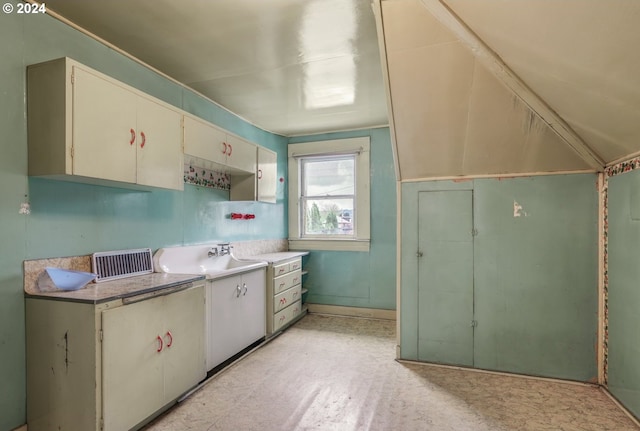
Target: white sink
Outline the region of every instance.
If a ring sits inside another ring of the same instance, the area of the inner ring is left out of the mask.
[[[240,260],[236,258],[231,254],[219,255],[221,247],[217,243],[197,245],[160,248],[153,256],[155,272],[161,272],[187,274],[204,274],[209,279],[214,279],[228,276],[267,266],[267,263],[262,261]],[[218,256],[214,255],[210,256],[210,252],[218,250]]]

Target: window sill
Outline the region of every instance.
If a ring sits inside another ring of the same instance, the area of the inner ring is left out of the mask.
[[[368,252],[370,248],[370,240],[347,240],[325,239],[289,239],[289,250],[308,250],[331,251],[347,251]]]

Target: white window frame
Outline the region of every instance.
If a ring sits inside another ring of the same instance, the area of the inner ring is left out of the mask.
[[[312,142],[288,145],[289,202],[288,208],[289,218],[289,248],[293,250],[323,250],[346,251],[369,251],[370,239],[370,137],[365,137]],[[356,189],[355,194],[356,199],[354,211],[355,217],[354,223],[355,233],[354,237],[342,238],[332,236],[325,238],[301,238],[300,192],[301,184],[299,160],[306,156],[329,156],[342,154],[355,154]]]

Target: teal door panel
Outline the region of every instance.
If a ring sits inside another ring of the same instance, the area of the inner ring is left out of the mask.
[[[418,359],[423,361],[473,366],[473,328],[471,324],[473,317],[473,234],[472,191],[437,191],[435,192],[419,192],[418,197],[419,224],[418,229],[418,246],[422,255],[418,260]]]
[[[474,366],[478,368],[582,381],[593,381],[597,376],[596,358],[597,354],[597,196],[594,174],[528,177],[506,180],[484,179],[474,181],[474,228],[478,230],[474,242],[474,313],[477,325],[474,329]],[[521,206],[521,211],[515,212],[516,203]]]
[[[640,218],[640,170],[616,176],[609,180],[608,199],[608,219],[609,223],[608,242],[608,274],[609,278],[608,297],[608,335],[608,388],[635,416],[640,416],[640,331],[640,290],[637,285],[640,278]]]

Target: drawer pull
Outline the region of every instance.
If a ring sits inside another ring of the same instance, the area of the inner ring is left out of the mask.
[[[241,286],[240,288],[240,285],[237,285],[236,288],[236,296],[238,299],[241,294],[242,292]]]
[[[286,283],[285,282],[281,282],[279,286],[281,287],[281,288],[285,286]]]
[[[298,282],[298,277],[295,277],[292,281],[294,284]]]
[[[243,296],[245,296],[248,290],[248,288],[246,284],[247,283],[243,283],[243,289],[244,287]]]
[[[171,347],[173,342],[173,339],[171,331],[167,331],[167,334],[166,332],[165,337],[169,337],[169,341],[166,345],[167,348]]]
[[[159,347],[158,345],[157,351],[158,353],[162,351],[163,349],[163,340],[158,334],[157,339],[158,343],[159,341]]]

